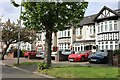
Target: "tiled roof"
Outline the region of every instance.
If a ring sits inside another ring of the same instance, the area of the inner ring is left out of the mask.
[[[83,20],[80,21],[80,26],[91,24],[92,24],[96,23],[94,21],[95,17],[96,19],[98,15],[99,16],[100,13],[105,9],[107,9],[119,16],[120,16],[120,9],[114,10],[109,9],[108,7],[104,6],[102,10],[97,14],[92,15],[84,17]]]
[[[95,22],[94,23],[94,19],[96,15],[96,14],[93,15],[84,17],[82,21],[81,19],[80,26],[82,26],[88,24],[94,24]]]
[[[120,17],[120,9],[116,9],[118,10],[114,10]]]

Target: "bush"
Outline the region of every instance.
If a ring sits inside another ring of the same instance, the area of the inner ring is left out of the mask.
[[[120,54],[120,49],[116,49],[115,51],[114,49],[114,54]]]
[[[38,70],[48,69],[47,68],[47,64],[44,62],[42,62],[38,64]]]
[[[14,57],[17,57],[18,51],[18,50],[19,49],[15,48],[11,51],[14,52]],[[20,49],[20,58],[22,55],[22,51]]]
[[[21,50],[22,52],[21,57],[24,57],[24,52],[25,54],[26,50]]]

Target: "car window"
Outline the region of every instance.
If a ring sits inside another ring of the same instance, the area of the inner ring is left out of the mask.
[[[105,52],[97,52],[94,54],[101,55],[107,55],[107,53]]]
[[[80,51],[75,54],[85,54],[87,52],[81,51]]]
[[[68,49],[64,50],[66,52],[70,52],[72,50],[66,50]]]

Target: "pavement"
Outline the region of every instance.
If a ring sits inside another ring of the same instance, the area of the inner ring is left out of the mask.
[[[47,75],[41,74],[40,75],[37,71],[37,65],[33,65],[22,67],[18,67],[14,66],[15,62],[16,64],[18,59],[16,58],[11,58],[5,57],[5,60],[2,60],[2,64],[5,65],[10,66],[17,69],[22,70],[20,71],[30,72],[34,74],[39,75],[45,78],[55,78],[55,77]],[[57,62],[53,60],[52,61],[52,67],[67,66],[88,66],[103,67],[112,67],[114,66],[110,66],[106,64],[92,64],[88,62],[75,62],[63,61]],[[35,59],[21,58],[19,60],[20,63],[25,62],[43,62],[43,60]]]

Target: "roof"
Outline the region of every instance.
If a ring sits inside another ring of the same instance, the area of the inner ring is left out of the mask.
[[[80,26],[86,25],[89,24],[94,24],[95,22],[94,23],[94,19],[96,15],[96,14],[88,16],[87,16],[83,18],[84,19],[80,21]]]
[[[114,10],[120,17],[120,9],[116,9],[118,10]]]
[[[90,24],[94,24],[95,23],[94,20],[97,19],[98,16],[106,9],[110,11],[116,15],[116,16],[120,16],[120,9],[115,10],[111,10],[111,9],[105,6],[104,6],[98,14],[94,14],[89,16],[84,17],[83,20],[80,21],[80,26],[82,26]]]
[[[94,19],[94,22],[96,20],[105,9],[113,13],[117,16],[120,16],[119,12],[120,10],[120,9],[116,10],[113,10],[105,6],[101,9],[101,10],[96,16]]]

